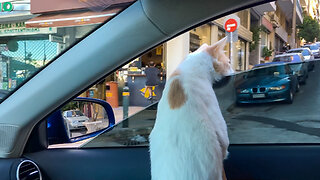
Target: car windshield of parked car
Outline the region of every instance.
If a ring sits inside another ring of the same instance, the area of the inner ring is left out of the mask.
[[[130,5],[135,0],[111,1],[70,1],[67,5],[62,1],[40,0],[24,1],[14,0],[9,2],[8,8],[0,12],[0,92],[0,101],[6,97],[10,92],[16,89],[67,49],[73,45],[95,29],[101,24],[109,20],[118,14],[122,10]]]
[[[267,76],[280,75],[285,74],[285,69],[283,65],[278,65],[280,66],[272,66],[268,67],[268,66],[252,70],[253,71],[249,71],[247,76],[248,78],[252,77],[263,76]]]
[[[275,57],[273,60],[273,62],[288,62],[292,61],[293,57],[291,56],[278,56],[280,57]]]
[[[310,45],[305,47],[311,48],[309,49],[311,50],[318,50],[319,49],[317,45]]]
[[[303,56],[307,56],[310,55],[308,51],[306,50],[291,50],[287,52],[290,53],[302,53]]]

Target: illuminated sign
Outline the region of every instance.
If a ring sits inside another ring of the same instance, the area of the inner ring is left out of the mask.
[[[52,34],[57,33],[57,28],[52,27],[46,28],[26,28],[25,26],[25,22],[18,22],[14,23],[0,24],[0,37],[5,36],[13,36],[24,35],[43,34]]]
[[[13,9],[13,4],[10,2],[2,2],[4,3],[0,3],[0,5],[1,11],[8,12],[12,11],[14,8]]]

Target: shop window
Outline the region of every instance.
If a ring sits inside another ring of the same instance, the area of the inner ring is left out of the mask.
[[[206,24],[204,25],[203,25],[190,31],[190,51],[192,52],[199,48],[201,44],[203,44],[205,43],[210,45],[211,43],[211,26]]]
[[[237,14],[240,19],[240,24],[247,29],[249,29],[249,25],[248,20],[250,13],[249,15],[250,10],[242,10],[244,11],[239,11]]]

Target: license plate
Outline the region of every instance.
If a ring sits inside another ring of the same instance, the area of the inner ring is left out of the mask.
[[[265,94],[253,94],[253,98],[265,98]]]

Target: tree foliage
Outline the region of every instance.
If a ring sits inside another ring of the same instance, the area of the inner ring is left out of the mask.
[[[303,21],[303,24],[299,25],[298,26],[298,37],[301,38],[305,39],[308,42],[312,42],[316,39],[315,38],[319,39],[320,35],[320,27],[318,22],[310,16],[306,16],[305,14]]]

